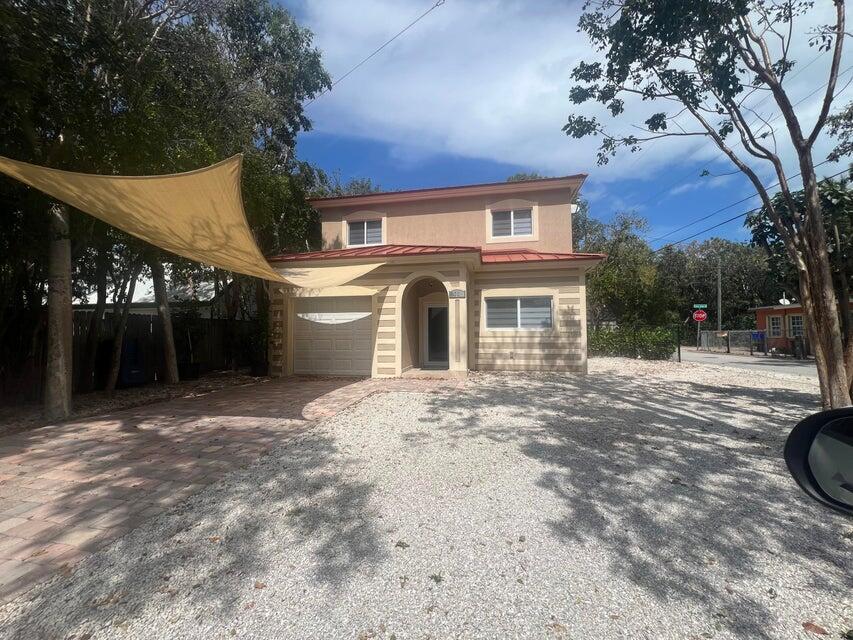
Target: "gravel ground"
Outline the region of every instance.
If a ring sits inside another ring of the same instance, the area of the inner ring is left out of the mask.
[[[0,628],[5,638],[354,638],[646,638],[650,639],[755,638],[837,638],[853,626],[853,528],[849,520],[805,499],[787,475],[780,453],[788,428],[817,407],[816,385],[809,379],[695,365],[596,359],[588,376],[495,374],[473,376],[466,391],[448,394],[378,394],[287,442],[254,467],[233,474],[109,546],[77,568],[0,609]]]

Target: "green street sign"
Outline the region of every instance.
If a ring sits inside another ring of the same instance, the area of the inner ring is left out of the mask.
[[[709,305],[705,304],[694,304],[693,307],[695,309],[707,309]]]

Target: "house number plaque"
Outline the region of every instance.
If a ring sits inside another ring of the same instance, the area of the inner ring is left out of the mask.
[[[452,299],[456,299],[465,298],[466,294],[465,295],[465,290],[461,289],[454,289],[450,290],[448,296]]]

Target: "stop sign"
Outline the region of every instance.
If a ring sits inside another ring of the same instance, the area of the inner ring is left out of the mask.
[[[700,309],[693,312],[692,317],[694,321],[699,322],[703,322],[707,320],[707,312],[701,309]]]

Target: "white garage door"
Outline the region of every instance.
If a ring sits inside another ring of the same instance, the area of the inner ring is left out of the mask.
[[[372,298],[364,297],[317,298],[300,298],[295,300],[294,315],[294,374],[307,374],[370,375],[372,364]]]

